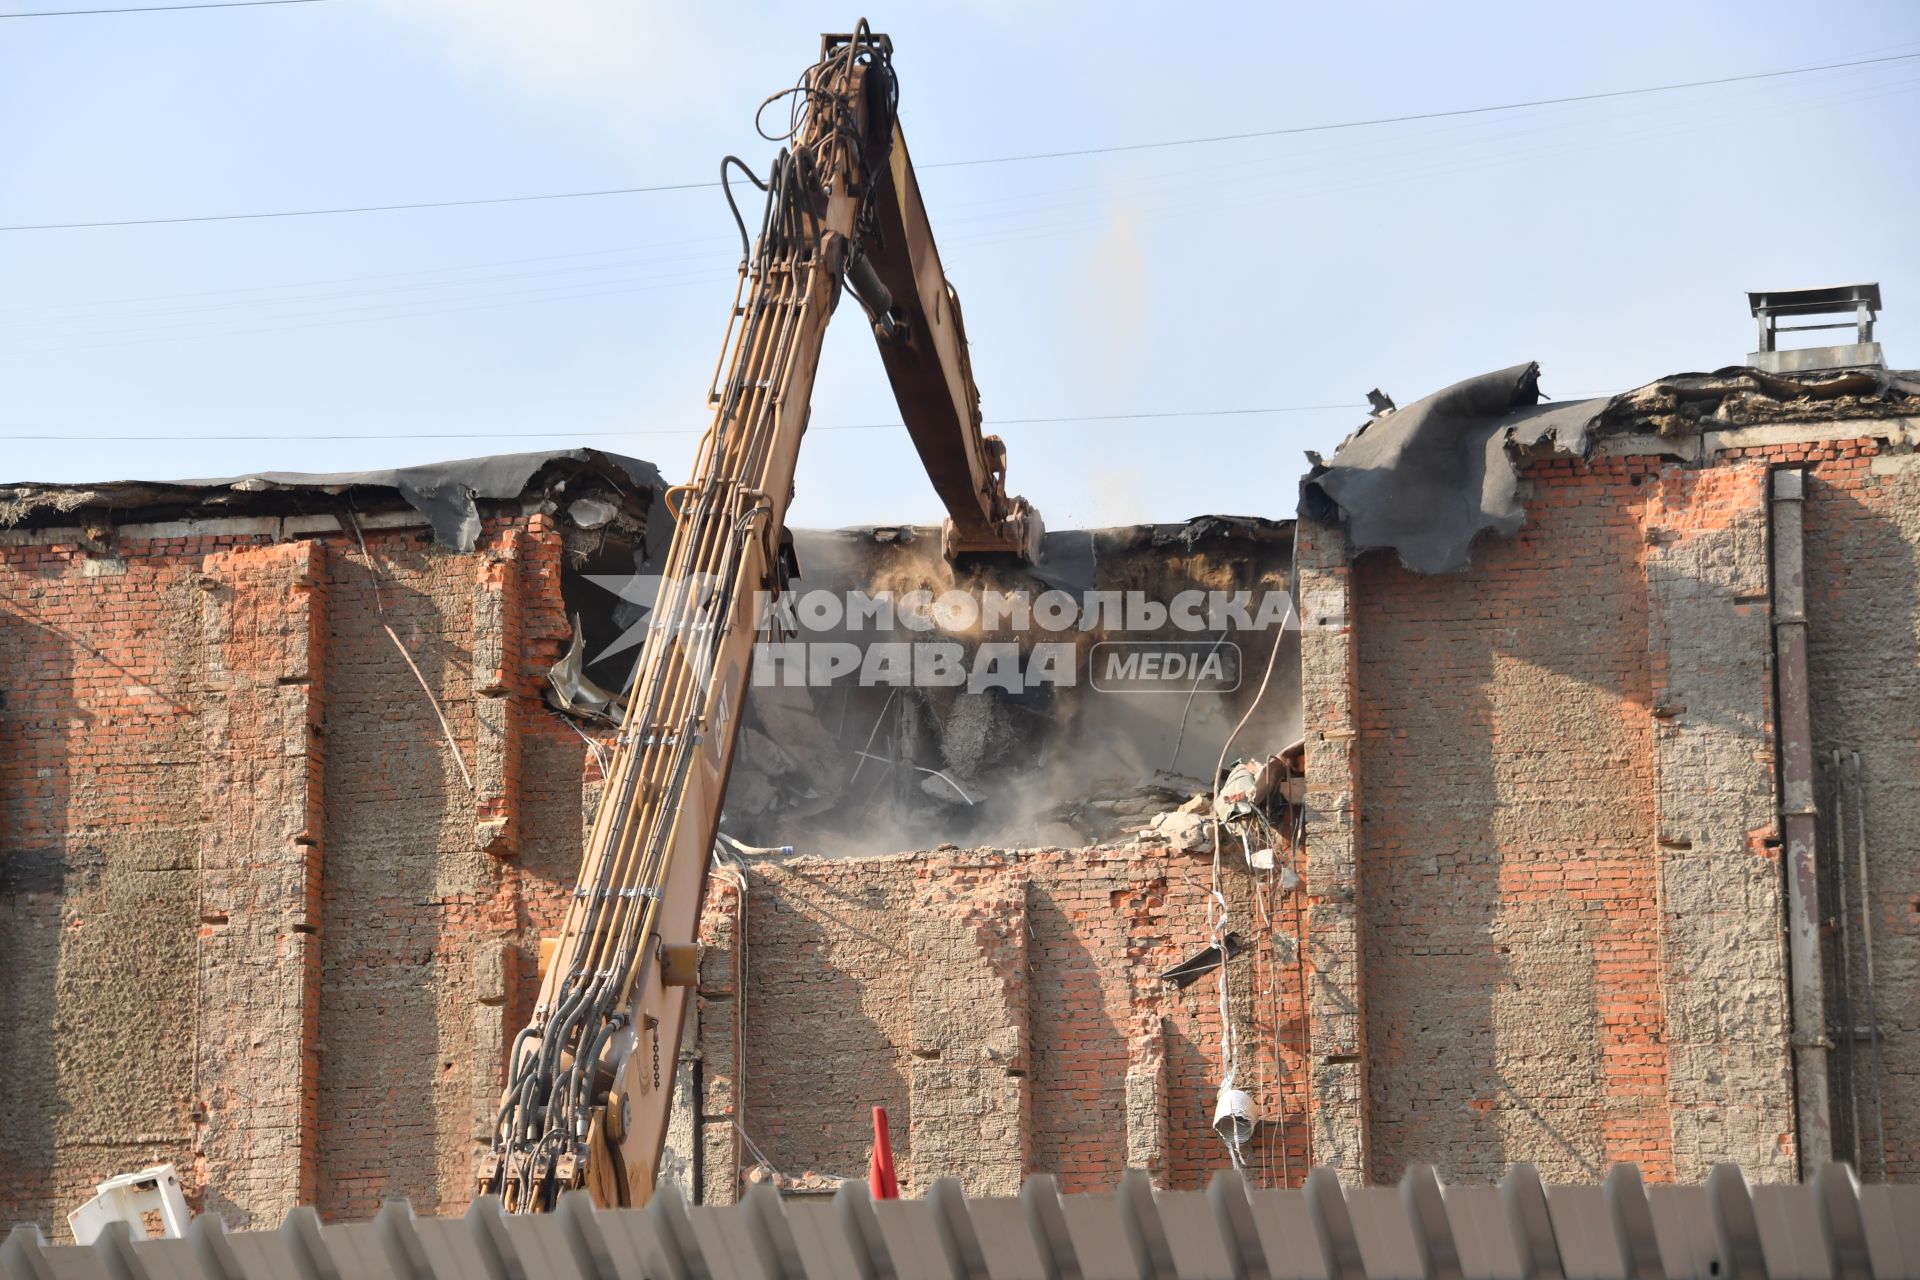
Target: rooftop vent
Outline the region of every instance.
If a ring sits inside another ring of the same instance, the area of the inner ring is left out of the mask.
[[[1759,324],[1759,349],[1749,354],[1748,365],[1775,374],[1862,367],[1885,367],[1880,345],[1873,340],[1873,327],[1882,303],[1878,283],[1868,283],[1794,290],[1749,292],[1750,311]],[[1776,345],[1777,335],[1784,332],[1854,329],[1856,339],[1850,344],[1779,350]],[[1846,315],[1851,319],[1823,323],[1781,324],[1782,319]]]

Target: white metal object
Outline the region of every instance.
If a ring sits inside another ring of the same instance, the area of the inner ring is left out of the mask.
[[[164,1238],[181,1238],[185,1233],[191,1219],[174,1165],[164,1164],[121,1175],[96,1185],[97,1196],[67,1216],[76,1244],[92,1245],[109,1223],[126,1222],[132,1240],[149,1239],[145,1224],[145,1213],[158,1212]]]
[[[1252,1137],[1255,1120],[1254,1100],[1245,1092],[1224,1084],[1218,1094],[1213,1123],[1216,1132],[1236,1151]]]

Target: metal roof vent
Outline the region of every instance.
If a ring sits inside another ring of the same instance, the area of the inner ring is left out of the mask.
[[[1885,367],[1881,346],[1873,340],[1873,326],[1882,302],[1877,282],[1829,287],[1748,293],[1750,309],[1759,326],[1759,349],[1748,355],[1748,365],[1775,374],[1862,367]],[[1855,329],[1855,340],[1852,344],[1778,350],[1775,337],[1781,332],[1844,329]],[[1852,319],[1825,323],[1780,324],[1781,318],[1850,315]]]

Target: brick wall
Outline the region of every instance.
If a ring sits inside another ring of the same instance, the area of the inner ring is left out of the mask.
[[[1795,1153],[1773,769],[1766,470],[1808,467],[1807,570],[1816,746],[1863,758],[1887,1173],[1912,1177],[1920,1109],[1920,1037],[1910,998],[1919,960],[1920,468],[1862,439],[1730,447],[1705,467],[1646,452],[1533,462],[1521,535],[1481,541],[1467,573],[1422,579],[1373,554],[1350,564],[1337,528],[1303,527],[1299,565],[1308,764],[1304,886],[1284,895],[1228,852],[1224,899],[1251,952],[1231,963],[1227,1017],[1244,1046],[1237,1074],[1266,1118],[1248,1158],[1261,1181],[1298,1181],[1310,1159],[1383,1180],[1422,1160],[1453,1178],[1484,1179],[1525,1158],[1557,1178],[1588,1178],[1627,1158],[1655,1177],[1696,1180],[1715,1159],[1740,1159],[1754,1178],[1791,1177]],[[0,1217],[54,1224],[104,1176],[163,1159],[180,1165],[196,1206],[267,1226],[298,1199],[353,1218],[402,1193],[424,1211],[458,1212],[497,1097],[505,1043],[531,1012],[537,939],[557,931],[599,781],[588,745],[538,700],[540,674],[566,643],[560,533],[538,517],[490,520],[473,554],[442,552],[419,527],[369,530],[366,555],[353,537],[203,536],[0,546],[0,1122]],[[1209,1120],[1222,1068],[1220,998],[1211,976],[1180,992],[1157,975],[1204,946],[1209,859],[1133,846],[1063,853],[954,850],[852,861],[772,860],[713,885],[694,1034],[680,1072],[682,1184],[727,1200],[766,1163],[798,1187],[866,1169],[870,1106],[887,1106],[908,1191],[948,1172],[987,1192],[1045,1170],[1073,1190],[1102,1187],[1129,1164],[1193,1188],[1226,1160]],[[1861,1133],[1867,1171],[1880,1163],[1865,1042],[1835,1078],[1836,1132]],[[1864,1023],[1865,947],[1858,930],[1848,980]]]
[[[1613,1159],[1637,1159],[1656,1178],[1668,1172],[1659,982],[1647,613],[1643,565],[1644,470],[1617,461],[1590,468],[1557,461],[1535,468],[1527,525],[1515,539],[1482,539],[1468,572],[1430,577],[1410,573],[1388,556],[1370,553],[1355,564],[1360,787],[1366,803],[1358,883],[1365,911],[1372,1173],[1393,1180],[1413,1161],[1436,1161],[1446,1179],[1496,1180],[1513,1159],[1535,1159],[1550,1176],[1596,1179]]]
[[[1053,1172],[1069,1190],[1106,1187],[1129,1164],[1151,1168],[1163,1185],[1200,1188],[1227,1157],[1210,1125],[1221,1070],[1219,992],[1211,975],[1180,991],[1157,975],[1208,945],[1205,908],[1210,859],[1161,849],[1131,847],[1073,852],[957,851],[834,861],[802,858],[755,864],[747,873],[744,1077],[719,1086],[739,1099],[741,1124],[778,1175],[812,1186],[806,1175],[865,1175],[872,1105],[888,1107],[903,1195],[924,1189],[934,1176],[959,1176],[973,1193],[1009,1194],[1028,1172]],[[1235,851],[1223,870],[1233,927],[1256,945],[1229,965],[1229,1012],[1245,1046],[1237,1077],[1267,1119],[1246,1155],[1256,1178],[1275,1184],[1304,1177],[1306,1162],[1299,981],[1291,940],[1300,928],[1297,901],[1257,883]],[[709,1198],[731,1194],[726,1167],[711,1163],[702,1174]],[[716,1042],[715,1028],[703,1024],[702,1046]]]
[[[1849,798],[1844,849],[1836,842],[1831,753],[1860,754],[1878,1021],[1883,1039],[1879,1076],[1880,1124],[1875,1121],[1872,1048],[1866,1040],[1844,1041],[1833,1057],[1835,1158],[1854,1159],[1851,1137],[1859,1133],[1859,1165],[1867,1177],[1881,1174],[1880,1129],[1885,1131],[1885,1175],[1895,1181],[1911,1181],[1920,1171],[1920,1021],[1915,1011],[1914,984],[1920,973],[1920,524],[1920,454],[1888,452],[1870,436],[1811,444],[1781,444],[1748,450],[1746,455],[1772,464],[1804,467],[1808,477],[1805,517],[1810,670],[1816,753],[1822,765],[1820,849],[1830,868],[1844,860],[1850,916],[1850,1015],[1836,1004],[1838,981],[1829,984],[1828,1007],[1834,1018],[1865,1027],[1867,978],[1860,914],[1861,881],[1857,864],[1862,807]],[[1840,967],[1837,930],[1829,930],[1829,969],[1837,977]],[[1823,906],[1831,916],[1839,906],[1830,876]]]
[[[102,1177],[165,1160],[179,1165],[193,1204],[238,1224],[270,1225],[301,1201],[338,1216],[368,1216],[385,1195],[408,1194],[423,1210],[465,1205],[475,1149],[497,1096],[505,1043],[528,1011],[534,939],[554,931],[580,852],[586,749],[577,733],[538,705],[538,680],[569,634],[559,600],[560,536],[546,517],[491,521],[474,554],[449,554],[417,528],[368,531],[380,603],[360,545],[343,535],[279,542],[248,534],[129,539],[108,551],[73,543],[0,548],[0,1013],[12,1030],[0,1042],[0,1217],[57,1226]],[[384,628],[392,626],[443,710],[474,787],[464,781],[427,694]]]
[[[0,1169],[0,1208],[8,1218],[50,1218],[87,1198],[99,1177],[166,1157],[190,1165],[196,1063],[193,988],[200,906],[196,868],[206,791],[199,713],[206,643],[197,575],[202,558],[223,548],[157,542],[120,557],[91,556],[63,547],[13,547],[0,561],[0,697],[0,975]]]

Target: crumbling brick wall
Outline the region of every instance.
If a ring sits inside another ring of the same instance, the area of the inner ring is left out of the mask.
[[[941,851],[896,857],[756,863],[748,872],[745,1080],[727,1084],[743,1098],[742,1125],[778,1175],[810,1186],[805,1175],[864,1175],[871,1141],[869,1107],[887,1106],[904,1195],[923,1190],[933,1176],[956,1175],[976,1194],[1009,1194],[1029,1172],[1052,1172],[1069,1190],[1105,1187],[1125,1167],[1148,1167],[1165,1186],[1200,1187],[1227,1156],[1209,1123],[1221,1071],[1219,1006],[1211,975],[1181,992],[1157,975],[1206,946],[1207,858],[1151,846],[1073,852]],[[1230,964],[1231,1011],[1245,1046],[1239,1078],[1267,1119],[1246,1155],[1257,1176],[1276,1183],[1305,1176],[1306,1149],[1298,1031],[1299,968],[1258,946]],[[1263,926],[1254,923],[1248,872],[1228,866],[1229,904],[1250,940],[1261,927],[1290,938],[1298,919],[1288,899]],[[725,1168],[704,1171],[708,1196],[727,1196]]]
[[[366,531],[380,596],[359,543],[343,535],[279,541],[257,532],[126,538],[115,546],[24,540],[0,548],[0,902],[0,1006],[14,1031],[0,1040],[0,1217],[57,1227],[103,1177],[165,1160],[179,1165],[192,1203],[241,1224],[273,1224],[296,1202],[340,1216],[367,1216],[385,1195],[406,1194],[422,1207],[457,1209],[470,1197],[472,1159],[497,1095],[506,1040],[528,1010],[533,940],[554,930],[579,859],[586,745],[538,703],[539,678],[569,634],[559,601],[560,537],[547,516],[490,520],[475,553],[449,554],[418,527]],[[432,691],[432,703],[385,629],[391,625]],[[456,746],[446,744],[433,702],[445,713]]]
[[[1489,1179],[1520,1158],[1578,1180],[1628,1158],[1654,1177],[1699,1179],[1713,1160],[1737,1159],[1759,1180],[1791,1176],[1795,1154],[1772,732],[1766,469],[1807,467],[1806,541],[1815,745],[1863,758],[1887,1175],[1912,1177],[1920,1102],[1920,1037],[1909,999],[1920,946],[1914,707],[1920,697],[1920,472],[1885,429],[1802,426],[1747,444],[1606,440],[1593,459],[1539,458],[1527,468],[1527,524],[1515,539],[1482,539],[1467,573],[1422,579],[1373,554],[1350,564],[1337,529],[1307,525],[1299,539],[1308,844],[1298,893],[1261,896],[1230,843],[1224,896],[1252,951],[1230,964],[1229,1021],[1243,1036],[1239,1076],[1265,1119],[1248,1158],[1259,1180],[1297,1183],[1310,1160],[1384,1180],[1423,1160],[1450,1178]],[[490,519],[474,553],[444,553],[416,526],[367,529],[368,556],[353,537],[240,533],[0,544],[0,1104],[0,1216],[54,1226],[104,1176],[163,1159],[180,1165],[195,1206],[260,1226],[307,1199],[334,1217],[366,1217],[390,1194],[443,1214],[464,1207],[512,1035],[532,1011],[538,938],[557,933],[600,781],[592,747],[538,701],[540,675],[566,644],[560,535],[545,516]],[[841,861],[764,859],[710,891],[696,1032],[680,1074],[685,1185],[723,1201],[768,1165],[802,1188],[866,1168],[870,1105],[887,1105],[906,1190],[948,1173],[996,1193],[1041,1170],[1073,1189],[1103,1188],[1127,1165],[1193,1188],[1226,1162],[1210,1122],[1223,1029],[1212,976],[1180,992],[1157,975],[1205,946],[1209,859],[1146,845],[1064,852],[958,851]],[[1835,1072],[1835,1129],[1861,1133],[1865,1171],[1880,1172],[1864,1041],[1853,1073]],[[1864,1022],[1864,940],[1846,977]]]

